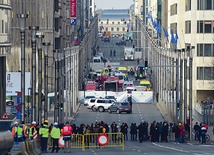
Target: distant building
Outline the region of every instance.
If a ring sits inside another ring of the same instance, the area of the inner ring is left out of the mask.
[[[103,10],[102,15],[99,16],[99,21],[98,25],[101,32],[108,31],[110,31],[112,35],[113,34],[125,34],[127,30],[127,25],[129,22],[129,10],[127,9],[109,9],[107,10]]]
[[[11,43],[10,37],[11,27],[11,7],[10,0],[6,1],[0,1],[0,55],[3,54],[10,53]]]

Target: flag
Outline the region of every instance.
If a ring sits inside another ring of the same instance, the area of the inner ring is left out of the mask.
[[[157,32],[157,34],[161,34],[161,25],[162,24],[158,23],[156,28]]]
[[[174,36],[175,42],[176,46],[177,45],[178,35],[176,30],[175,38]]]
[[[164,34],[167,39],[167,42],[169,42],[169,38],[168,40],[169,35],[167,29],[163,28],[163,30]]]
[[[174,46],[176,43],[173,30],[171,28],[171,42]]]
[[[150,13],[148,11],[148,16],[147,14],[148,19],[151,18],[152,20],[152,17]]]
[[[156,29],[157,27],[157,23],[155,19],[152,21],[153,28]]]

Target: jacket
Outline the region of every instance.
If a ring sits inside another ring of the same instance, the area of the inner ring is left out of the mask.
[[[58,126],[54,126],[52,129],[50,134],[53,139],[59,139],[60,137],[60,128],[59,130]]]

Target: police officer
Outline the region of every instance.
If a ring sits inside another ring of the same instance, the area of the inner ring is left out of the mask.
[[[36,122],[34,120],[30,126],[29,133],[29,139],[32,140],[34,139],[34,132],[38,132],[36,130],[36,126],[35,128],[36,124]],[[37,134],[38,133],[36,133],[36,134]],[[36,137],[36,136],[35,135],[35,137]]]
[[[59,123],[55,122],[50,134],[52,139],[53,139],[53,141],[52,154],[55,150],[55,146],[56,148],[56,153],[58,153],[59,149],[58,141],[60,137],[60,127],[59,129],[58,124]]]
[[[41,137],[40,136],[41,140],[40,138],[41,144],[41,149],[42,153],[47,153],[47,143],[49,134],[48,121],[49,120],[45,120],[43,125],[39,130],[39,134]]]
[[[18,129],[17,127],[17,132],[18,142],[20,142],[24,141],[24,137],[23,124],[19,124]]]

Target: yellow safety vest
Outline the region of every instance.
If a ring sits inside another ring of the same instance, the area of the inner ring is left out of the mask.
[[[39,130],[39,135],[40,135],[45,138],[48,138],[49,134],[49,129],[47,125],[43,125]]]
[[[51,131],[51,137],[55,139],[59,139],[60,137],[61,131],[60,133],[60,128],[57,128],[54,126]]]
[[[22,127],[18,127],[17,130],[17,134],[18,138],[24,137],[23,136],[23,131]]]

